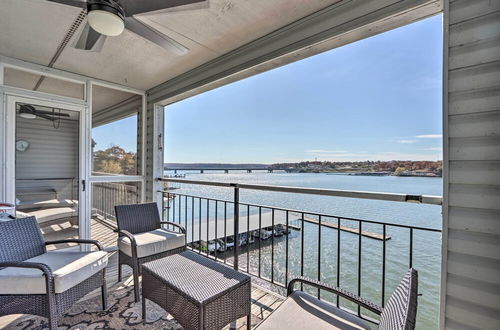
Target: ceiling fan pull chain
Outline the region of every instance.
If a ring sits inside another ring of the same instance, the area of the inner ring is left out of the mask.
[[[53,123],[53,127],[56,129],[58,129],[60,126],[61,116],[59,115],[56,121],[55,118],[52,123]],[[55,108],[52,108],[53,117],[57,117],[55,115]],[[60,115],[61,111],[59,108],[59,113]],[[57,120],[57,124],[56,126],[56,122]]]

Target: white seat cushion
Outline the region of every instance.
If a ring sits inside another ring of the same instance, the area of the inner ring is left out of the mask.
[[[16,214],[18,217],[23,216],[35,216],[40,224],[50,221],[72,217],[78,215],[78,209],[70,207],[60,207],[56,208],[43,209],[35,211],[30,211],[29,213],[17,211]]]
[[[185,235],[180,233],[175,232],[164,229],[157,229],[152,231],[133,235],[137,244],[137,256],[140,258],[156,254],[177,248],[182,247],[185,241]],[[128,255],[128,256],[132,256],[131,242],[128,238],[123,236],[119,239],[118,244],[119,250]]]
[[[34,262],[46,264],[51,270],[54,276],[55,293],[61,293],[71,288],[87,279],[107,266],[108,260],[108,253],[104,251],[87,252],[51,251],[39,256],[25,260],[27,262]],[[0,270],[0,294],[42,294],[46,293],[45,277],[41,271],[36,269],[8,267]]]
[[[40,208],[52,208],[69,207],[73,208],[78,205],[78,201],[69,199],[37,199],[35,200],[23,200],[18,203],[16,207],[17,210],[22,210]]]
[[[300,329],[341,329],[345,330],[364,329],[371,329],[363,320],[328,303],[301,291],[295,291],[266,319],[256,328],[259,330],[264,330],[285,329],[289,330]]]

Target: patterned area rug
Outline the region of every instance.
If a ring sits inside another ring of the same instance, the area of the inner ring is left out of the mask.
[[[75,304],[65,316],[58,320],[59,330],[96,329],[170,329],[174,330],[183,328],[178,323],[159,306],[147,300],[147,317],[144,323],[141,310],[142,308],[141,302],[135,303],[133,297],[134,297],[132,287],[122,287],[112,291],[108,298],[108,310],[104,312],[100,310],[102,308],[100,296],[89,299]],[[26,316],[15,321],[12,325],[5,329],[26,330],[39,330],[48,328],[47,319],[39,317],[32,317]]]
[[[115,288],[109,288],[108,305],[108,311],[101,311],[102,306],[100,295],[77,303],[70,309],[66,315],[59,319],[58,324],[58,330],[88,330],[135,329],[149,329],[182,330],[182,326],[163,309],[151,301],[146,300],[147,316],[145,322],[142,318],[142,303],[134,303],[133,287],[120,284]],[[23,330],[37,330],[48,329],[48,323],[46,318],[31,316],[24,316],[12,322],[13,323],[2,329]],[[236,329],[246,329],[246,318],[242,317],[236,324]],[[252,328],[262,320],[257,316],[252,314]],[[231,329],[229,325],[223,329]]]

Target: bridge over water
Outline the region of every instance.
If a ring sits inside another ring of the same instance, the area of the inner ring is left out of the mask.
[[[247,173],[251,173],[255,171],[264,171],[269,173],[273,173],[275,171],[283,171],[286,169],[282,168],[260,167],[216,167],[176,167],[174,168],[170,167],[164,167],[164,171],[168,171],[173,172],[176,174],[180,171],[198,171],[203,174],[206,171],[221,171],[225,173],[229,173],[229,171],[246,171]]]

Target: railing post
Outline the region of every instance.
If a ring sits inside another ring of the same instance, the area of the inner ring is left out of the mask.
[[[231,184],[234,188],[234,243],[234,259],[233,263],[234,265],[234,269],[237,270],[239,269],[239,214],[239,188],[237,184]]]
[[[162,221],[165,221],[165,193],[163,192],[161,192],[161,215]],[[167,192],[167,203],[168,201],[168,197],[169,197]]]

